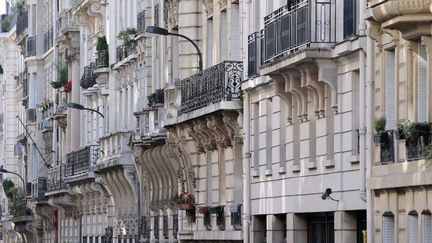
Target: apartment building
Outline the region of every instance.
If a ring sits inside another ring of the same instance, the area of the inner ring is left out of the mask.
[[[250,1],[245,8],[246,16],[245,28],[248,34],[247,79],[242,85],[244,93],[244,153],[250,176],[245,183],[245,214],[251,220],[248,231],[252,231],[247,242],[363,242],[362,230],[366,230],[365,152],[366,127],[365,118],[365,63],[366,45],[364,15],[365,5],[363,1],[349,0],[325,1],[300,1]]]
[[[431,1],[405,1],[367,1],[371,10],[371,15],[368,21],[370,39],[368,43],[368,63],[370,67],[368,71],[368,80],[375,80],[370,92],[374,95],[370,101],[371,111],[371,124],[374,128],[374,143],[370,142],[373,149],[371,154],[370,177],[368,181],[368,187],[370,194],[371,214],[373,218],[371,229],[374,233],[370,240],[374,242],[428,242],[432,240],[431,235],[430,175],[430,133],[431,109],[430,105],[431,61],[431,26],[432,16],[430,11]]]

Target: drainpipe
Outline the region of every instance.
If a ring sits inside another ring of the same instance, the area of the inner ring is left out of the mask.
[[[367,102],[366,113],[366,124],[367,132],[366,136],[367,140],[366,161],[366,178],[370,178],[372,173],[372,166],[373,150],[372,152],[373,145],[372,141],[373,121],[373,116],[374,108],[373,110],[374,101],[373,92],[374,88],[373,73],[373,67],[374,45],[373,41],[368,35],[367,40],[367,59],[366,66],[367,64],[366,74],[367,78],[366,85],[366,98]],[[373,204],[372,191],[367,189],[367,233],[367,242],[373,242]]]
[[[244,111],[243,121],[244,137],[243,150],[244,148],[243,167],[244,172],[243,177],[243,212],[243,243],[250,243],[249,236],[251,222],[250,189],[251,184],[250,161],[251,156],[250,151],[250,97],[247,91],[244,94]],[[247,49],[248,43],[247,36],[249,30],[250,20],[250,15],[255,12],[251,8],[251,0],[244,0],[242,5],[243,11],[242,10],[243,28],[243,57],[245,70],[243,80],[247,80],[247,66],[248,68]]]

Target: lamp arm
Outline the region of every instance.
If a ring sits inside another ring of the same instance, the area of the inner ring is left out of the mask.
[[[98,111],[94,109],[88,108],[83,108],[84,110],[93,111],[91,112],[96,112],[98,114],[103,118],[104,118],[104,115]]]
[[[23,190],[26,191],[26,184],[23,178],[20,174],[10,171],[6,172],[5,173],[13,174],[19,177],[23,183]]]
[[[203,69],[202,59],[202,55],[201,51],[197,45],[193,40],[188,37],[187,36],[176,33],[169,32],[168,35],[171,35],[181,37],[187,40],[191,43],[192,43],[196,50],[197,50],[199,58],[199,71],[202,71]]]

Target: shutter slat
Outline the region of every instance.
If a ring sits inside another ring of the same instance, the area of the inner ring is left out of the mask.
[[[396,123],[396,91],[395,68],[395,51],[386,51],[386,61],[385,84],[385,92],[386,104],[385,108],[386,122],[386,127],[388,130],[395,129]]]
[[[432,242],[432,218],[430,214],[423,214],[422,217],[422,221],[423,228],[422,230],[423,234],[422,239],[422,243],[428,243]]]
[[[416,215],[408,215],[408,242],[411,243],[417,243],[418,237],[418,216]]]
[[[394,216],[384,216],[383,219],[383,243],[395,243],[395,239],[394,222]]]
[[[427,63],[426,50],[425,46],[421,45],[419,45],[418,64],[418,122],[427,122],[427,68]]]

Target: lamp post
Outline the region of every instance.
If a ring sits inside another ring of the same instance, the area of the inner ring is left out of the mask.
[[[73,102],[66,104],[66,107],[71,109],[86,110],[93,112],[95,112],[101,116],[103,119],[104,117],[104,115],[98,111],[94,109],[83,107],[85,106],[75,103],[71,103]]]
[[[202,54],[199,48],[195,42],[188,37],[177,33],[174,33],[170,32],[166,29],[160,27],[154,26],[149,26],[146,28],[146,32],[152,34],[161,35],[165,36],[169,35],[181,37],[187,40],[194,46],[198,53],[199,59],[199,71],[202,71],[203,69],[202,58]]]
[[[26,186],[26,185],[25,181],[22,176],[17,173],[10,171],[7,170],[2,167],[4,166],[0,166],[0,173],[13,174],[19,177],[21,180],[23,184],[23,189],[26,195],[27,195]]]

